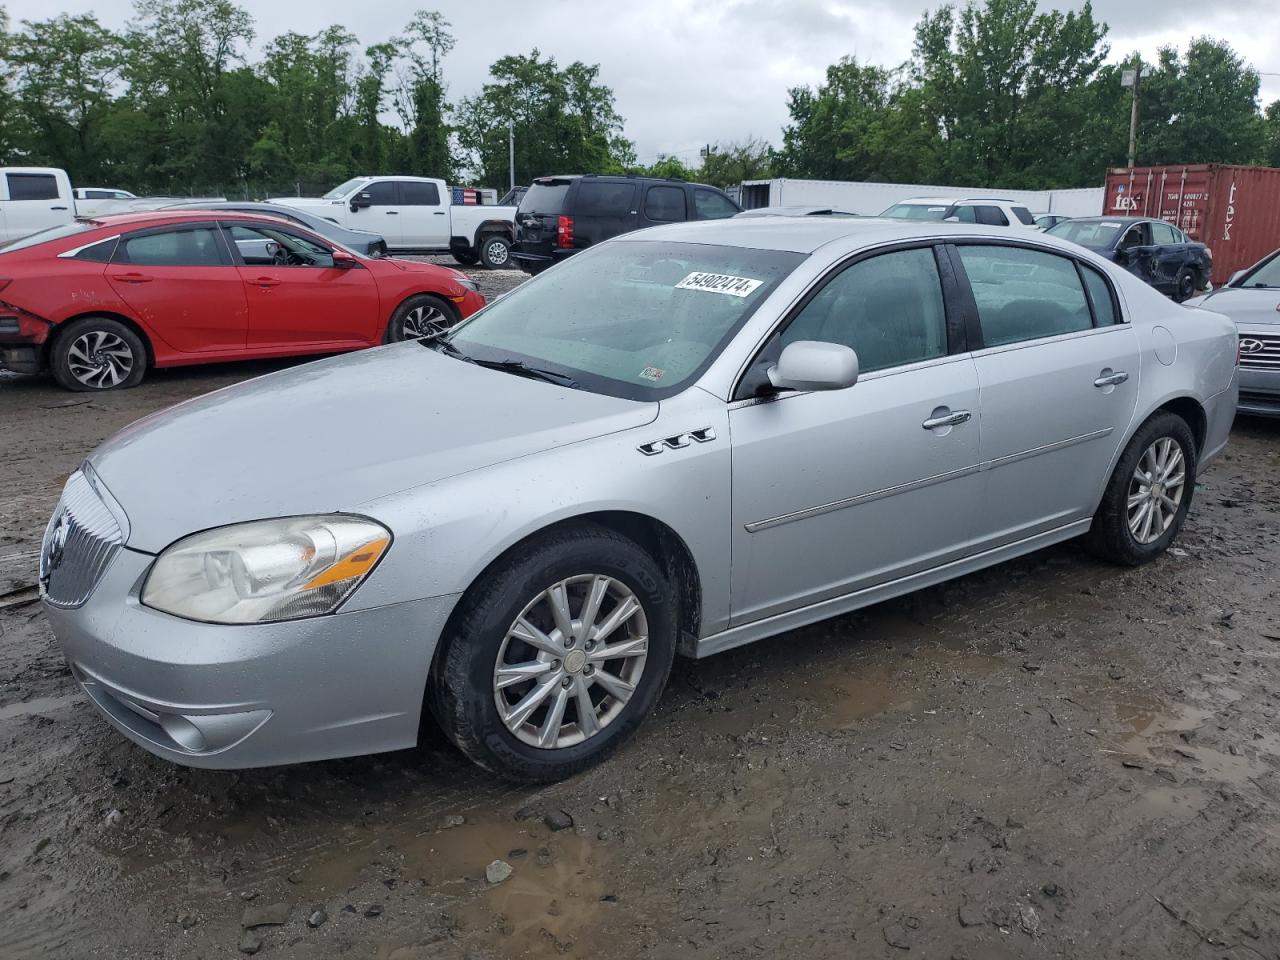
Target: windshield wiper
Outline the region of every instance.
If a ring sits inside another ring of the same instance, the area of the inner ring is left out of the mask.
[[[570,376],[553,371],[530,366],[521,361],[512,359],[500,360],[489,360],[467,357],[472,362],[487,368],[511,373],[533,379],[541,380],[575,389],[579,389],[579,384]]]

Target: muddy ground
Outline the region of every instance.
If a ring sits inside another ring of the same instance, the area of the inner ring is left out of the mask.
[[[613,760],[574,780],[545,789],[512,788],[471,768],[428,727],[415,751],[244,773],[185,770],[157,760],[114,733],[77,692],[37,603],[25,603],[40,535],[65,477],[96,443],[135,418],[195,394],[283,366],[273,362],[159,373],[132,391],[92,398],[61,392],[48,380],[0,377],[0,594],[0,739],[0,958],[230,958],[256,948],[262,957],[478,960],[509,957],[1082,958],[1280,958],[1280,423],[1239,421],[1229,453],[1205,474],[1178,548],[1141,570],[1110,568],[1069,545],[702,662],[679,661],[657,713]],[[519,281],[518,273],[477,273],[490,293]],[[484,875],[494,859],[512,867],[510,878],[493,886]]]

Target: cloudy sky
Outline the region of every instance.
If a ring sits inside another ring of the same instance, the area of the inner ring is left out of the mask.
[[[892,67],[909,56],[913,25],[930,1],[891,3],[868,0],[633,0],[627,4],[592,0],[486,0],[400,0],[308,0],[304,3],[238,0],[255,16],[259,41],[289,30],[312,34],[327,24],[342,23],[366,46],[397,33],[418,5],[440,10],[452,24],[458,43],[444,64],[450,96],[455,99],[480,89],[490,63],[501,55],[539,49],[565,63],[577,60],[600,64],[603,81],[612,87],[641,162],[650,162],[664,152],[695,163],[699,145],[753,135],[779,143],[788,87],[819,82],[827,65],[845,54]],[[1276,74],[1263,77],[1262,102],[1280,98],[1280,29],[1275,28],[1275,0],[1165,0],[1155,8],[1132,0],[1094,0],[1095,15],[1109,24],[1113,60],[1135,49],[1151,57],[1162,44],[1184,45],[1192,34],[1206,33],[1227,40],[1259,70]],[[0,0],[14,20],[45,18],[61,12],[95,12],[104,25],[121,28],[130,18],[132,0]],[[1041,5],[1078,10],[1084,0],[1061,0]]]

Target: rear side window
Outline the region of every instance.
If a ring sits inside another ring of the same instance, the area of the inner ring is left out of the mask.
[[[729,218],[735,216],[739,211],[736,205],[725,196],[715,191],[702,188],[695,188],[694,195],[696,217],[700,220]]]
[[[673,222],[683,221],[687,219],[684,188],[680,187],[666,186],[652,186],[647,192],[644,211],[647,218],[654,221]]]
[[[1017,218],[1023,225],[1034,226],[1036,222],[1034,217],[1030,211],[1025,207],[1019,206],[1012,206],[1012,211]]]
[[[580,184],[575,204],[575,215],[586,217],[592,216],[611,217],[625,216],[631,213],[635,190],[635,185],[631,183],[615,183],[583,180]]]
[[[1119,322],[1114,299],[1109,285],[1099,272],[1092,268],[1081,264],[1081,270],[1093,306],[1096,323],[1098,327],[1113,325]]]
[[[1180,242],[1176,236],[1176,232],[1172,226],[1165,222],[1153,222],[1151,225],[1153,243],[1159,245],[1170,245]]]
[[[977,223],[986,225],[999,226],[1008,226],[1009,222],[1003,211],[999,207],[988,205],[974,206],[975,214]]]
[[[23,201],[59,199],[57,180],[53,174],[8,173],[6,177],[8,186],[9,200]]]
[[[1093,326],[1089,305],[1073,260],[1040,251],[1001,245],[960,245],[958,250],[976,302],[985,345],[989,347],[1038,339],[1089,329]]]
[[[571,181],[565,180],[551,181],[534,181],[519,203],[519,212],[534,214],[559,214],[564,211],[565,201],[571,185]]]
[[[400,181],[400,201],[402,205],[415,206],[436,206],[440,204],[440,198],[438,186],[434,183],[410,181]]]
[[[133,265],[158,266],[219,266],[223,265],[218,239],[214,230],[207,228],[167,231],[123,238],[118,259]]]
[[[113,237],[83,249],[75,255],[75,259],[96,262],[111,262],[119,237]]]

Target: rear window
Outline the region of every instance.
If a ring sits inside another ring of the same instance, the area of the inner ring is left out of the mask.
[[[1099,249],[1108,249],[1113,245],[1123,229],[1128,225],[1128,221],[1106,220],[1068,220],[1057,224],[1047,230],[1046,233],[1084,246]]]
[[[0,246],[0,253],[7,253],[72,236],[95,228],[99,225],[85,221],[75,221],[75,222],[44,230]]]
[[[1030,211],[1025,207],[1017,206],[1011,208],[1017,218],[1023,225],[1034,226],[1036,222],[1034,217]]]
[[[566,197],[571,184],[570,180],[554,180],[552,181],[538,181],[531,185],[519,204],[519,212],[538,214],[558,214],[564,211]]]
[[[575,203],[575,215],[615,217],[628,215],[631,211],[635,192],[635,185],[631,183],[619,183],[592,181],[581,181]]]
[[[9,199],[16,201],[57,199],[59,195],[57,181],[55,175],[47,174],[9,173],[7,177]]]

